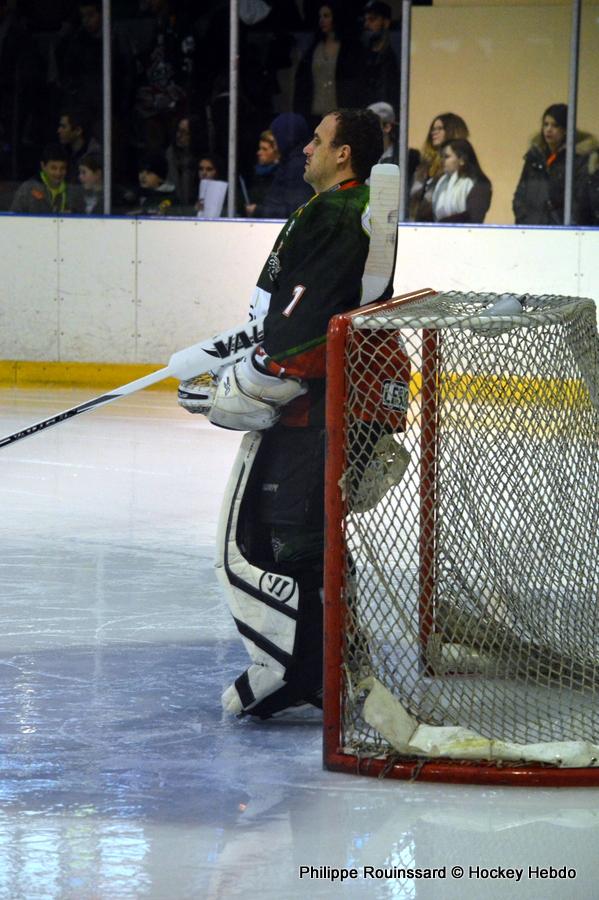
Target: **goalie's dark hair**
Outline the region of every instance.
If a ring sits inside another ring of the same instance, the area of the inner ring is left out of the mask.
[[[340,146],[346,143],[351,149],[352,167],[356,176],[360,181],[364,181],[369,177],[372,166],[376,164],[383,153],[383,140],[381,124],[377,115],[372,110],[357,108],[341,108],[332,110],[330,114],[336,116],[337,122],[335,138],[333,142],[334,146]]]

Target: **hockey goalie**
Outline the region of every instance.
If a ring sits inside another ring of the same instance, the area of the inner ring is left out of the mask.
[[[393,261],[368,286],[369,296],[364,296],[363,279],[370,244],[369,174],[383,151],[379,119],[367,110],[337,110],[324,117],[305,149],[305,179],[317,193],[285,223],[261,272],[252,302],[252,317],[264,317],[264,341],[241,360],[221,370],[210,386],[202,378],[181,383],[178,400],[188,411],[205,413],[216,426],[248,432],[244,437],[227,487],[220,518],[216,567],[235,621],[252,663],[222,695],[223,709],[233,714],[266,719],[287,708],[304,704],[322,705],[322,596],[324,539],[325,359],[327,325],[332,316],[391,293]],[[395,194],[389,223],[393,253],[397,219]]]

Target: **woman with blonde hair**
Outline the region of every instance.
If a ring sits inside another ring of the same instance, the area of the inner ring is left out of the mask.
[[[275,176],[280,159],[280,155],[274,134],[268,129],[261,132],[256,155],[257,160],[252,178],[247,191],[249,202],[245,206],[245,214],[250,217],[261,217],[261,207]]]
[[[432,204],[432,198],[435,185],[444,173],[441,148],[446,141],[457,139],[468,139],[469,131],[465,121],[458,115],[450,112],[438,115],[431,122],[424,145],[421,152],[421,160],[415,172],[410,191],[409,212],[409,220],[420,222],[434,222]]]

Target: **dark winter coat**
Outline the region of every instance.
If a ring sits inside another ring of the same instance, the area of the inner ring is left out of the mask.
[[[127,210],[126,215],[131,216],[159,216],[180,215],[179,203],[175,190],[174,185],[168,182],[163,182],[161,186],[155,189],[149,188],[140,189],[131,208]]]
[[[564,207],[566,148],[562,146],[553,162],[548,164],[551,157],[540,133],[533,141],[524,158],[524,166],[513,199],[513,208],[516,224],[541,225],[563,225]],[[579,223],[580,215],[579,199],[582,182],[586,176],[589,154],[599,146],[592,135],[584,133],[577,133],[577,138],[574,168],[574,191],[572,213],[573,224]]]
[[[398,109],[400,90],[400,70],[394,49],[390,43],[378,51],[371,49],[366,50],[361,62],[362,96],[362,106],[368,106],[372,103],[382,101],[389,103],[394,109]]]
[[[599,150],[595,150],[589,155],[587,170],[583,179],[579,190],[577,196],[580,217],[579,224],[594,227],[599,227]]]

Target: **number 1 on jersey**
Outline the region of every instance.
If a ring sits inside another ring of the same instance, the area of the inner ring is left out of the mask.
[[[305,285],[296,285],[292,291],[292,300],[283,311],[282,314],[287,317],[291,315],[293,311],[298,304],[306,289]]]

